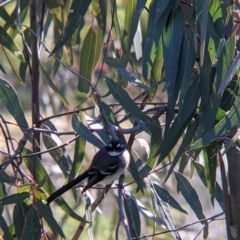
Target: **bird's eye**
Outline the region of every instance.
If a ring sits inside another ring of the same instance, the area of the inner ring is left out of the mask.
[[[110,143],[109,142],[108,147],[111,147],[112,149],[112,144]]]

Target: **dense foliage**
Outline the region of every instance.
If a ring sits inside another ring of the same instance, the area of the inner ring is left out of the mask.
[[[228,0],[171,0],[167,1],[153,0],[55,0],[35,1],[18,0],[14,1],[3,1],[0,5],[0,41],[2,48],[0,66],[0,97],[6,111],[1,112],[1,137],[0,212],[0,224],[4,239],[56,239],[57,235],[71,239],[79,239],[85,226],[91,240],[96,234],[103,239],[116,237],[138,239],[146,235],[150,237],[162,234],[167,238],[181,239],[181,234],[175,221],[175,215],[182,216],[188,213],[173,192],[179,192],[195,215],[205,239],[211,231],[210,223],[225,213],[226,237],[233,240],[235,232],[240,234],[240,223],[238,175],[240,168],[238,152],[238,123],[240,118],[239,75],[239,4]],[[56,176],[61,176],[52,167],[57,165],[65,183],[71,181],[85,166],[85,159],[94,156],[95,148],[101,148],[115,134],[131,150],[132,158],[123,188],[116,192],[112,189],[92,190],[83,197],[74,189],[64,198],[60,196],[50,208],[43,203],[47,196],[56,191]],[[201,205],[201,197],[193,186],[191,177],[195,174],[206,187],[205,194],[211,199],[212,207],[217,203],[223,211],[218,214],[209,216]],[[103,213],[106,209],[107,200],[111,195],[111,216],[104,219],[110,233],[104,233],[95,226],[106,229],[106,225],[98,221],[99,215],[93,212],[103,199]],[[80,222],[69,234],[62,227],[71,228],[71,218]],[[127,223],[119,233],[119,228],[124,218],[118,216],[117,203],[120,215],[125,212]],[[16,127],[22,134],[15,137]],[[216,180],[216,175],[221,175],[221,183]],[[9,122],[9,113],[14,120]],[[60,208],[65,215],[59,215]],[[124,204],[121,210],[121,203],[121,197]],[[31,119],[27,116],[30,109]],[[186,230],[187,224],[180,229]],[[74,201],[78,204],[73,209]]]

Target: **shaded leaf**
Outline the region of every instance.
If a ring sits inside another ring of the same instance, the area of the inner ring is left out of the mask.
[[[38,184],[39,183],[45,178],[46,181],[45,182],[43,186],[43,189],[49,194],[51,194],[56,191],[56,189],[51,180],[49,177],[49,176],[42,164],[40,160],[36,157],[32,157],[30,158],[24,157],[23,160],[31,174],[35,176],[35,180]],[[74,210],[71,208],[69,206],[64,200],[61,196],[54,201],[60,206],[60,208],[70,216],[76,220],[86,222],[86,220],[80,216],[76,214]],[[23,156],[25,156],[32,153],[31,152],[31,151],[25,148],[23,152]]]
[[[81,0],[73,0],[70,11],[69,12],[68,18],[66,26],[61,35],[52,52],[52,54],[56,53],[59,49],[63,47],[64,43],[65,45],[67,41],[69,41],[72,36],[74,32],[83,20],[83,18],[88,8],[91,1]]]
[[[169,127],[174,116],[175,107],[175,103],[177,99],[178,94],[175,90],[176,86],[176,79],[178,70],[178,66],[181,49],[182,40],[183,38],[184,20],[184,16],[181,7],[178,8],[172,18],[171,18],[169,23],[163,32],[163,51],[164,63],[166,82],[168,96],[167,109],[165,132],[166,133]]]
[[[30,194],[26,192],[22,192],[24,193],[19,193],[13,194],[9,196],[4,197],[0,199],[0,205],[4,205],[16,203],[20,203],[27,198],[31,197],[30,196]]]
[[[14,177],[13,177],[9,175],[4,171],[1,171],[0,178],[0,182],[5,182],[9,184],[13,184],[16,180],[20,180],[18,178]]]
[[[56,163],[57,163],[65,177],[67,176],[70,169],[69,163],[68,162],[63,153],[61,148],[56,148],[58,149],[52,150],[49,153],[52,157]],[[58,145],[49,135],[44,134],[42,135],[43,139],[43,142],[46,148],[49,149],[59,146]]]
[[[212,203],[214,206],[213,196],[214,198],[215,192],[216,172],[217,164],[217,154],[216,156],[217,149],[217,145],[213,143],[211,145],[203,149],[203,153],[205,170],[205,175],[209,192],[211,195]]]
[[[65,238],[64,234],[61,227],[59,225],[53,216],[51,209],[45,205],[40,201],[37,201],[37,208],[40,214],[45,220],[52,229],[58,233],[61,237]]]
[[[5,220],[1,215],[0,217],[0,226],[4,234],[4,240],[6,239],[7,240],[12,240],[12,237],[9,231],[7,224]]]
[[[84,139],[100,149],[101,148],[105,145],[104,144],[82,123],[79,118],[77,114],[73,114],[72,121],[72,126],[76,133],[80,135],[80,137],[83,137]]]
[[[205,220],[201,221],[203,219],[205,219],[205,215],[204,217],[202,206],[198,196],[195,190],[192,186],[189,181],[185,176],[178,172],[175,172],[175,176],[177,181],[178,190],[179,189],[183,196],[190,206],[196,215],[197,217],[201,222],[203,225],[206,221]]]
[[[11,84],[6,80],[2,78],[0,78],[0,97],[9,112],[13,117],[16,121],[23,133],[24,131],[25,133],[26,128],[28,128],[28,124],[26,119],[21,105],[17,94],[15,90]]]
[[[112,80],[108,78],[106,78],[109,89],[114,98],[124,107],[124,109],[131,113],[134,116],[132,117],[136,117],[142,121],[143,121],[143,123],[147,124],[152,121],[151,120],[151,119],[140,110],[135,103],[130,97],[127,92],[118,85]]]
[[[40,221],[37,210],[36,211],[35,207],[31,206],[31,207],[27,213],[27,214],[26,218],[24,222],[24,226],[23,229],[24,229],[22,238],[25,239],[29,240],[33,240],[40,239],[41,235],[41,226]]]
[[[14,208],[13,213],[13,222],[18,239],[21,239],[23,234],[24,226],[24,225],[26,218],[28,210],[28,206],[23,202],[21,203],[17,203]]]
[[[218,123],[210,130],[204,135],[192,144],[189,148],[189,149],[193,150],[205,147],[207,145],[211,142],[215,140],[223,135],[227,135],[228,131],[237,125],[240,120],[240,117],[238,113],[238,109],[240,108],[240,103],[239,92],[238,95],[234,104],[230,110],[224,117],[219,123]]]
[[[155,187],[156,192],[160,198],[160,199],[166,203],[167,203],[173,207],[174,208],[185,214],[188,214],[186,210],[183,209],[180,205],[170,194],[167,190],[158,185],[154,184],[154,189]]]
[[[179,160],[179,159],[183,154],[185,152],[186,148],[191,142],[195,133],[196,133],[198,126],[198,122],[197,120],[188,126],[188,127],[185,135],[180,147],[179,147],[177,152],[176,155],[175,155],[171,165],[166,176],[164,180],[164,184],[166,182],[172,173]]]
[[[196,169],[199,176],[203,184],[207,187],[207,183],[205,173],[204,166],[203,166],[199,163],[194,161],[193,164],[195,166],[195,170]],[[224,210],[224,207],[223,194],[222,190],[219,184],[217,183],[219,182],[216,182],[215,191],[215,197],[217,201],[223,210]]]
[[[147,86],[143,84],[142,84],[140,80],[136,78],[124,69],[122,68],[115,68],[115,69],[120,76],[121,76],[134,85],[145,90],[148,90],[149,89],[148,86]]]
[[[158,120],[157,120],[153,123],[155,123],[148,126],[148,128],[151,134],[150,152],[147,164],[152,168],[155,166],[157,158],[157,156],[156,154],[159,147],[162,141],[162,133],[160,124]]]
[[[60,12],[60,6],[61,8],[64,4],[62,0],[45,0],[45,2],[51,14],[55,14]]]
[[[65,99],[57,88],[52,80],[48,75],[48,74],[40,64],[41,75],[42,73],[43,78],[46,83],[53,91],[59,98],[61,100],[65,107],[68,107],[69,104],[66,99]]]
[[[163,1],[153,0],[149,10],[150,11],[147,29],[147,33],[146,38],[143,55],[142,76],[145,82],[146,81],[151,70],[154,59],[156,55],[156,51],[160,36],[165,25],[168,17],[170,13],[172,4],[172,1],[168,1],[167,7],[165,1]],[[161,13],[161,16],[156,14]]]
[[[126,193],[124,200],[124,206],[126,214],[128,221],[128,223],[131,235],[132,238],[136,237],[136,238],[140,237],[141,228],[141,224],[139,212],[137,205],[136,207],[136,202],[127,194]]]
[[[119,69],[123,68],[124,70],[127,64],[125,60],[123,59],[116,58],[106,57],[105,59],[104,57],[104,62],[110,66],[114,68],[121,68]]]
[[[146,207],[136,198],[131,194],[130,193],[126,193],[135,203],[138,208],[139,212],[140,212],[146,217],[152,220],[153,221],[157,224],[161,226],[164,225],[163,221],[160,219],[156,217],[151,213],[153,212],[148,211]]]
[[[76,139],[75,144],[74,157],[71,170],[68,176],[68,178],[67,182],[68,182],[74,179],[78,172],[81,166],[84,156],[85,152],[86,140],[83,138],[80,137]],[[76,202],[77,200],[77,194],[75,189],[72,189],[73,193],[73,195]]]
[[[195,111],[196,106],[197,106],[200,95],[200,85],[198,84],[192,83],[187,92],[185,102],[183,106],[184,110],[181,118],[179,118],[179,116],[176,117],[172,125],[157,151],[156,155],[160,154],[160,156],[158,160],[158,164],[159,163],[168,155],[171,150],[175,145],[181,136]]]

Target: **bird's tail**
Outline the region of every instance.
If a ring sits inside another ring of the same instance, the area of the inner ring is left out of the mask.
[[[48,205],[54,200],[61,195],[70,189],[74,186],[81,182],[86,178],[88,177],[88,173],[87,171],[77,177],[73,180],[68,183],[60,188],[55,192],[48,197],[46,201],[48,202],[46,204]]]

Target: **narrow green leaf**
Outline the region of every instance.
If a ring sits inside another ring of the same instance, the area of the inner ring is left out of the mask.
[[[167,190],[158,185],[154,184],[154,189],[155,187],[156,192],[160,198],[160,199],[166,203],[167,203],[172,206],[172,207],[185,214],[188,214],[186,210],[183,209],[180,205],[170,194]]]
[[[161,199],[156,192],[154,188],[151,188],[152,196],[152,200],[154,205],[154,209],[155,207],[158,213],[159,212],[161,215],[163,219],[165,224],[164,224],[167,229],[170,230],[172,234],[174,237],[174,239],[181,240],[181,238],[178,232],[179,231],[171,231],[172,230],[176,229],[177,227],[176,225],[168,204],[161,200]]]
[[[194,160],[193,164],[203,184],[207,187],[207,182],[205,174],[204,166],[203,166],[199,163],[195,161]],[[224,210],[224,207],[223,194],[222,190],[219,184],[217,183],[219,182],[216,182],[215,191],[215,197],[221,208]]]
[[[111,67],[116,68],[121,68],[119,69],[123,68],[124,70],[127,64],[124,59],[115,58],[107,57],[105,59],[104,57],[104,62],[110,66]]]
[[[236,126],[240,120],[240,117],[238,113],[238,109],[240,108],[240,95],[238,92],[236,100],[233,106],[230,110],[219,123],[218,123],[204,135],[193,143],[189,148],[189,150],[194,150],[199,149],[204,147],[223,135],[227,135],[229,130]]]
[[[176,100],[179,93],[175,91],[176,87],[176,80],[178,69],[180,55],[184,29],[184,16],[181,7],[178,7],[175,13],[171,18],[169,24],[165,28],[163,32],[163,49],[164,63],[166,83],[168,96],[167,111],[165,129],[165,133],[166,133],[174,117],[175,105]]]
[[[4,68],[0,62],[0,70],[5,74],[7,74]]]
[[[179,119],[179,116],[176,117],[172,125],[157,151],[156,155],[160,155],[158,162],[159,163],[164,160],[164,159],[175,145],[181,136],[189,122],[193,113],[194,113],[200,96],[200,86],[197,82],[193,82],[189,88],[186,95],[186,99],[183,101],[185,102],[183,106],[184,110],[181,119]]]
[[[4,183],[0,182],[0,198],[5,197],[6,196],[6,192],[5,185]],[[0,215],[2,215],[4,209],[4,205],[0,205]]]
[[[164,180],[164,184],[166,182],[172,173],[179,160],[179,159],[183,154],[185,151],[187,145],[188,147],[191,142],[195,133],[196,133],[198,126],[198,122],[196,119],[196,121],[189,125],[180,147],[179,148],[174,158],[166,176]]]
[[[0,199],[0,205],[6,205],[16,203],[20,203],[27,198],[31,197],[30,196],[30,194],[26,192],[22,193],[19,193],[13,194],[9,196],[4,197]]]
[[[29,210],[27,214],[26,219],[24,223],[23,234],[22,239],[33,240],[35,240],[40,239],[41,235],[41,226],[40,221],[37,210],[32,206]]]
[[[43,189],[49,194],[51,194],[56,191],[56,189],[51,180],[49,177],[49,176],[42,164],[40,160],[36,157],[32,157],[30,158],[24,157],[23,160],[31,174],[35,176],[35,180],[38,184],[39,183],[45,178],[46,180],[43,186]],[[86,222],[86,220],[80,216],[76,214],[74,210],[71,208],[69,206],[64,200],[62,197],[60,197],[54,201],[60,206],[60,208],[70,216],[76,220]],[[25,156],[32,153],[31,151],[25,148],[23,152],[23,156]]]
[[[55,231],[63,238],[65,238],[65,236],[62,230],[62,229],[57,222],[54,217],[50,208],[45,205],[40,201],[37,201],[37,207],[38,211],[42,217],[43,217],[49,226]]]
[[[156,173],[152,173],[148,178],[150,182],[149,188],[150,187],[153,205],[153,207],[155,210],[155,211],[160,213],[163,219],[168,230],[172,230],[177,228],[173,216],[171,212],[168,204],[168,200],[169,194],[160,187],[161,189],[156,190],[155,186],[162,186],[161,182],[159,178]],[[179,231],[173,231],[171,232],[175,240],[176,239],[181,240],[181,238],[178,232]]]
[[[13,40],[4,29],[0,26],[0,44],[4,47],[8,49],[11,53],[21,61],[24,62],[24,57],[21,51],[14,41]]]
[[[203,153],[205,169],[205,173],[207,184],[208,189],[212,199],[212,204],[214,204],[213,199],[213,198],[215,195],[215,187],[216,177],[217,159],[216,151],[217,145],[213,143],[211,145],[203,149]]]
[[[26,128],[28,128],[28,124],[26,119],[21,105],[17,94],[15,90],[11,84],[6,80],[2,78],[0,78],[0,97],[9,112],[14,118],[22,131],[23,132],[25,132]]]
[[[164,59],[163,56],[163,46],[162,35],[159,39],[157,46],[158,46],[156,51],[156,55],[154,60],[152,70],[151,68],[150,86],[154,85],[155,83],[161,79],[161,75],[162,75]],[[153,100],[158,88],[157,85],[156,87],[150,90],[149,93],[149,101],[151,101]]]
[[[3,20],[9,25],[13,25],[15,24],[13,19],[11,17],[6,9],[7,8],[4,8],[2,4],[4,3],[1,3],[0,11],[0,15]]]
[[[195,190],[192,186],[187,178],[183,175],[181,173],[175,172],[175,176],[177,181],[178,188],[182,194],[185,199],[188,203],[196,215],[197,217],[201,222],[203,225],[206,221],[205,220],[201,221],[203,219],[205,219],[205,215],[204,217],[202,206],[198,196]]]
[[[68,176],[67,182],[68,182],[74,179],[78,172],[80,168],[81,167],[85,152],[86,140],[83,138],[80,137],[76,139],[75,144],[74,157],[71,170]],[[76,189],[72,189],[73,195],[76,202],[77,200],[77,196]]]
[[[136,32],[138,25],[139,19],[142,12],[147,1],[145,0],[137,0],[139,1],[132,0],[128,0],[125,7],[125,11],[124,28],[123,33],[124,31],[123,38],[124,42],[128,52],[129,52],[133,43],[134,36]]]
[[[137,187],[136,191],[140,191],[139,190],[143,193],[144,192],[145,184],[143,180],[140,176],[138,167],[134,159],[132,157],[128,168],[128,169],[132,176],[136,182],[137,183]]]
[[[87,141],[89,142],[100,149],[100,147],[101,149],[104,145],[101,140],[100,140],[84,125],[80,120],[77,114],[73,114],[72,121],[72,126],[73,128],[76,132],[78,134],[82,137]]]
[[[221,100],[221,95],[217,94],[217,92],[222,82],[222,80],[226,75],[234,56],[235,33],[234,32],[228,40],[227,40],[219,58],[216,69],[212,73],[212,78],[213,82],[211,92],[210,98],[206,108],[200,117],[199,124],[201,126],[199,129],[199,137],[207,133],[212,128],[215,123],[215,121],[216,115],[220,106]],[[206,89],[202,89],[202,91],[206,91]],[[209,81],[208,79],[208,83],[209,85]]]
[[[7,224],[5,220],[1,215],[0,217],[0,226],[4,234],[4,240],[11,240],[13,239],[9,231]]]
[[[201,16],[200,27],[200,34],[201,32],[200,38],[201,42],[200,49],[200,66],[204,65],[203,64],[203,60],[205,56],[204,55],[205,51],[206,39],[207,41],[206,36],[208,21],[209,15],[208,17],[208,12],[210,4],[210,2],[209,0],[205,0],[202,7],[203,7]]]
[[[68,162],[63,153],[61,148],[57,148],[59,149],[51,150],[49,153],[52,157],[56,163],[57,163],[65,177],[67,176],[69,171],[70,171],[70,167]],[[44,134],[42,135],[43,139],[43,142],[47,150],[48,149],[53,148],[58,146],[57,143],[48,135]]]
[[[85,77],[91,81],[91,79],[95,66],[95,51],[96,45],[101,44],[97,42],[97,36],[95,32],[91,26],[84,40],[80,56],[80,60],[79,64],[80,70],[79,74],[81,75],[79,78],[78,87],[77,87],[79,92],[81,92],[88,93],[90,86],[86,81],[85,79],[81,78],[81,76]]]
[[[221,94],[225,89],[228,85],[236,73],[239,68],[240,64],[240,53],[238,53],[234,59],[234,60],[229,68],[227,73],[222,82],[218,90],[218,94]]]
[[[148,126],[148,128],[151,134],[150,152],[149,157],[147,163],[149,167],[153,168],[156,164],[157,155],[156,154],[159,147],[162,141],[162,132],[161,127],[159,121],[160,120],[156,120],[154,125],[152,124]]]
[[[142,121],[143,121],[143,123],[147,124],[151,122],[151,120],[147,115],[143,114],[141,110],[137,107],[135,103],[130,97],[127,92],[118,85],[112,80],[108,78],[106,78],[109,89],[114,98],[124,107],[124,109],[131,113],[134,116],[132,117],[136,117]]]
[[[184,70],[182,78],[182,82],[181,87],[179,101],[179,112],[180,118],[181,118],[183,110],[184,109],[183,106],[186,93],[190,85],[191,77],[192,74],[194,70],[194,66],[196,57],[196,54],[194,46],[193,39],[189,39],[191,40],[187,41],[186,36],[183,41],[182,52],[184,52],[186,53],[184,57]]]
[[[59,49],[63,47],[66,42],[71,38],[74,32],[81,23],[83,20],[83,18],[88,8],[91,1],[81,0],[73,0],[68,17],[67,23],[65,28],[62,33],[54,48],[52,52],[52,54],[56,53]]]
[[[135,201],[127,194],[126,193],[124,200],[124,206],[126,214],[128,220],[128,224],[130,229],[131,236],[132,238],[136,238],[140,237],[141,228],[141,224],[139,211]]]
[[[51,14],[55,14],[60,12],[60,7],[64,6],[63,5],[63,1],[59,0],[45,0],[45,2]]]
[[[18,178],[14,177],[13,177],[9,175],[4,171],[1,171],[0,178],[0,182],[4,182],[9,184],[13,184],[16,180],[20,180]]]
[[[46,83],[54,92],[59,98],[67,109],[68,105],[69,107],[69,103],[67,101],[62,95],[57,88],[54,83],[50,78],[48,75],[48,74],[44,69],[41,64],[40,67],[41,73],[43,77],[43,78]]]
[[[74,157],[72,166],[71,170],[69,174],[69,180],[71,180],[75,177],[79,170],[82,163],[82,161],[84,158],[85,151],[86,141],[84,138],[78,137],[80,138],[76,139],[75,144]]]
[[[14,208],[13,213],[13,222],[18,239],[21,239],[22,237],[24,225],[26,218],[28,210],[28,206],[23,202],[21,203],[17,203]]]
[[[156,55],[157,44],[158,44],[161,34],[171,10],[172,2],[173,1],[168,1],[168,6],[164,6],[166,5],[165,1],[163,1],[159,2],[158,0],[154,0],[151,5],[149,11],[150,11],[148,23],[147,32],[144,50],[143,57],[142,78],[143,76],[144,81],[147,81],[147,79],[152,67],[152,64]],[[164,12],[156,19],[156,14],[162,10],[160,9],[164,9]]]
[[[138,208],[139,212],[141,212],[142,215],[150,219],[156,223],[161,226],[164,225],[163,221],[161,219],[154,216],[151,211],[148,211],[146,207],[136,198],[131,194],[126,192],[127,195],[133,200]]]
[[[115,68],[115,69],[120,76],[121,76],[129,82],[136,86],[145,90],[148,90],[149,89],[148,86],[147,86],[143,84],[142,84],[140,80],[136,78],[124,69],[122,68]]]

